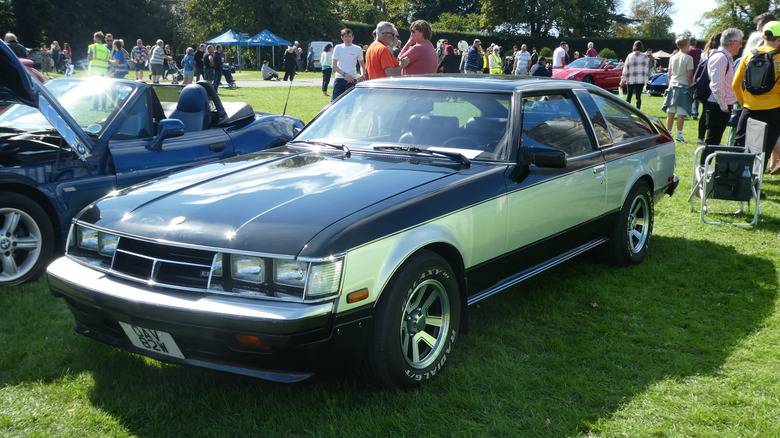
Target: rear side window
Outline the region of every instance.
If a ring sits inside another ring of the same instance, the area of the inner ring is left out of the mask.
[[[592,151],[593,147],[581,115],[573,99],[568,93],[552,92],[552,93],[529,96],[523,94],[522,135],[522,142],[526,145],[551,147],[564,151],[568,157]]]
[[[600,94],[590,93],[593,99],[606,122],[614,143],[616,144],[628,140],[652,135],[655,133],[649,122],[644,119],[636,109],[622,103],[622,101],[614,101]]]

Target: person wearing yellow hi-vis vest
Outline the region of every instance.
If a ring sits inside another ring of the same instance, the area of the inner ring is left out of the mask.
[[[503,72],[502,62],[500,54],[500,46],[495,46],[491,54],[489,55],[488,59],[490,71],[490,74],[502,74]]]
[[[103,43],[104,35],[101,31],[94,33],[93,38],[94,44],[88,46],[88,54],[87,59],[89,63],[89,72],[91,76],[106,76],[109,67],[110,51]]]

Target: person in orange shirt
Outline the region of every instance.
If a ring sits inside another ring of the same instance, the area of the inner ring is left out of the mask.
[[[390,48],[395,43],[398,38],[398,32],[393,24],[385,21],[378,23],[376,30],[376,41],[370,45],[366,53],[366,76],[362,79],[375,79],[390,76],[397,76],[401,74],[401,70],[409,64],[409,60],[404,57],[397,59],[394,57]]]

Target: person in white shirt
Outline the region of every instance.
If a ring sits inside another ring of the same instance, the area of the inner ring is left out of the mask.
[[[515,55],[515,59],[513,69],[515,75],[527,76],[528,72],[531,67],[532,60],[531,55],[527,50],[526,44],[522,44],[521,49]]]
[[[333,51],[332,62],[332,68],[335,73],[335,77],[332,94],[332,100],[336,99],[346,91],[354,86],[358,79],[357,68],[358,61],[360,65],[361,72],[365,72],[365,64],[362,50],[359,46],[351,44],[354,38],[353,33],[351,29],[346,28],[341,31],[341,36],[343,43],[336,45]]]
[[[567,53],[569,49],[568,44],[564,41],[562,41],[559,47],[554,51],[553,56],[553,69],[563,68],[566,64],[566,59]]]

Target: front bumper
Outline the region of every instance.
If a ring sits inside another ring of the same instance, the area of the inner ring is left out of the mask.
[[[117,347],[163,361],[198,366],[276,381],[291,382],[305,379],[317,372],[354,369],[360,362],[363,346],[371,324],[371,307],[339,315],[335,315],[335,304],[331,302],[312,304],[289,303],[224,296],[160,290],[113,278],[62,256],[48,267],[47,276],[52,294],[65,300],[75,317],[74,328],[77,332]],[[118,322],[169,333],[183,354],[182,359],[135,347]],[[251,346],[240,343],[236,335],[253,336],[260,340],[261,346]]]

